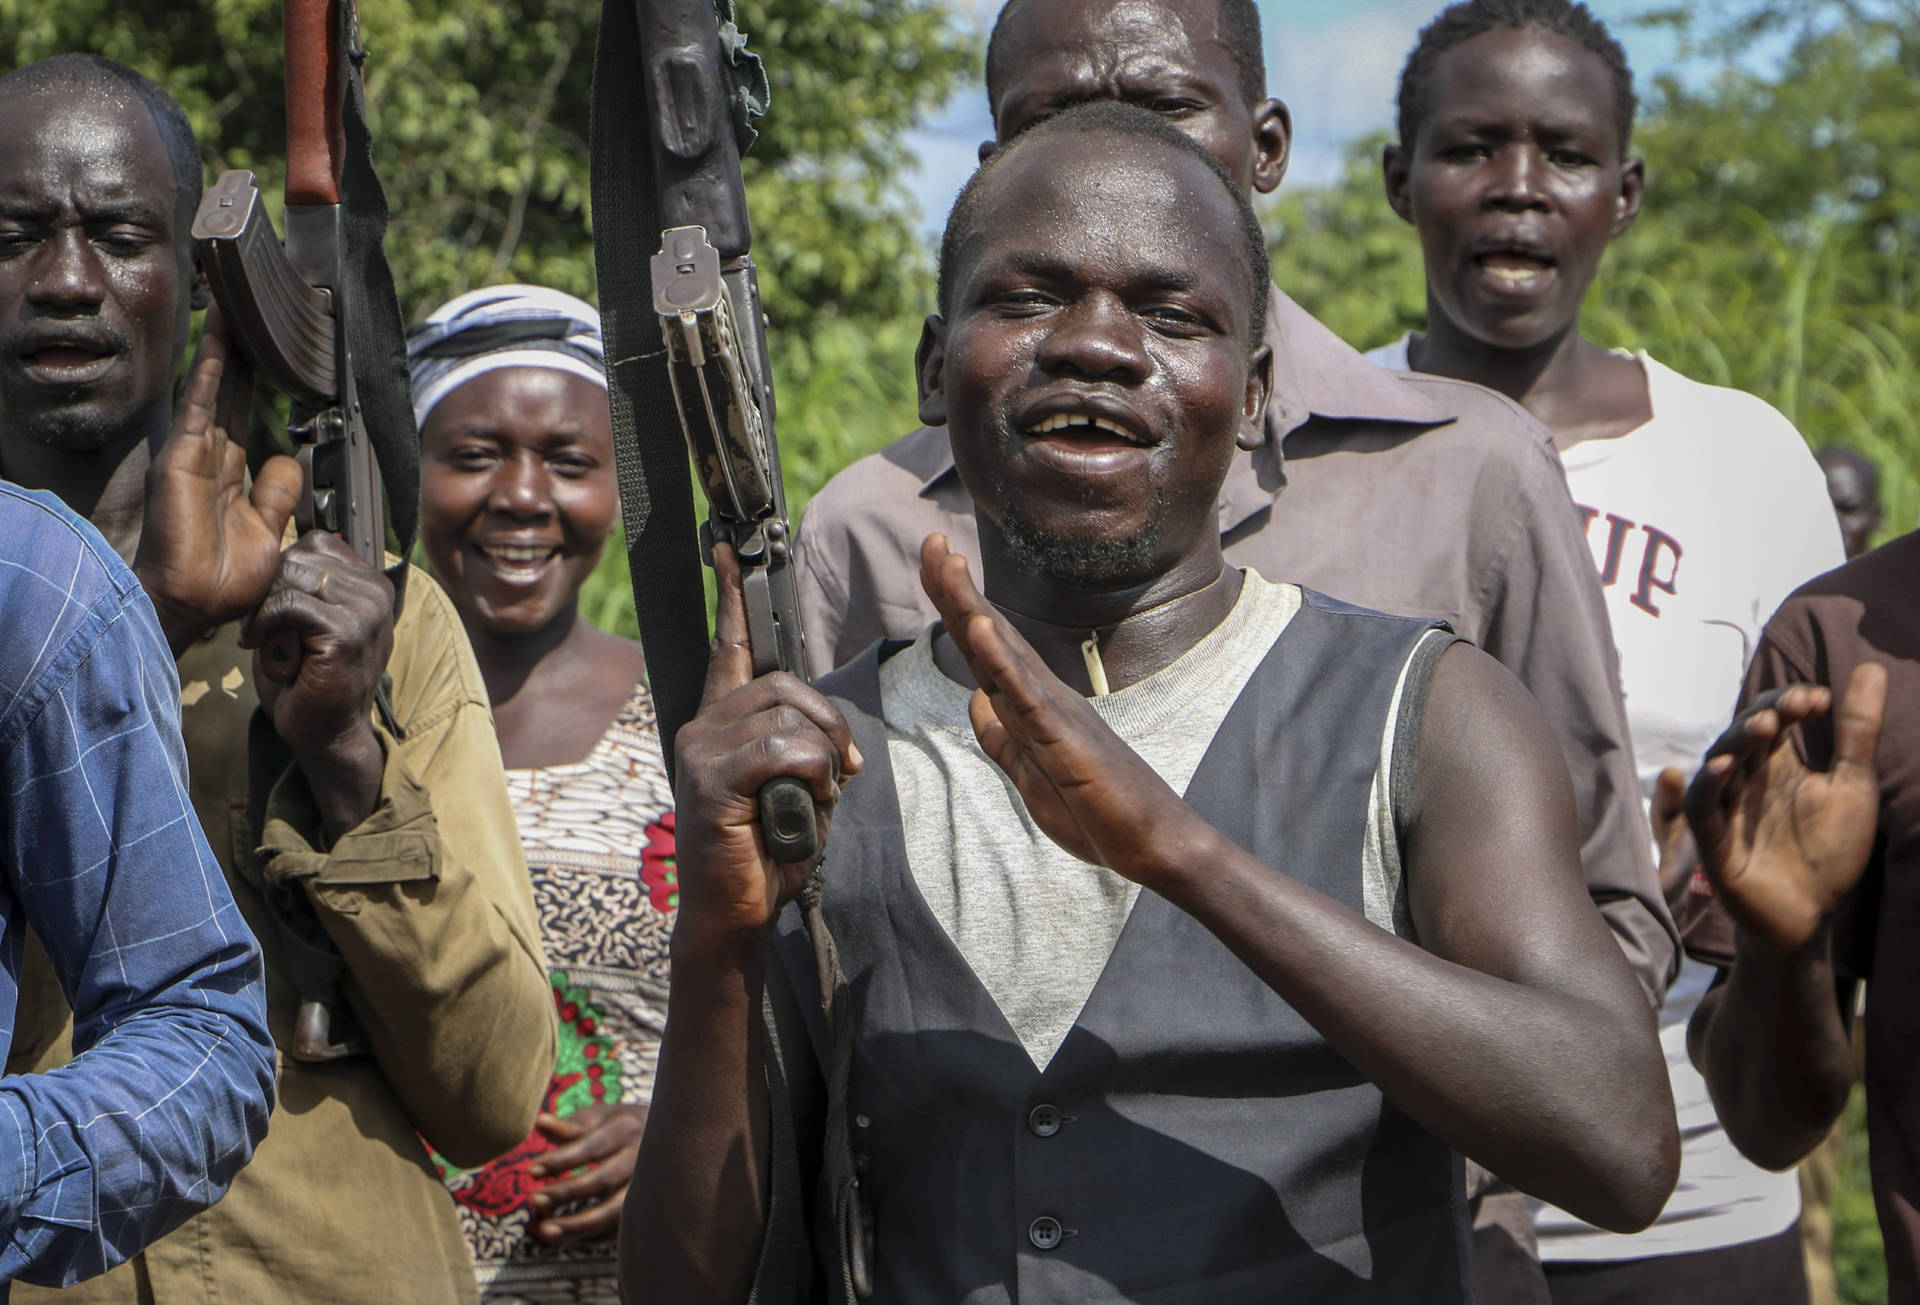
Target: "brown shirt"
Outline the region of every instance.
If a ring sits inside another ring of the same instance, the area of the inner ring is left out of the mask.
[[[1578,805],[1587,885],[1655,1005],[1678,966],[1678,942],[1655,878],[1604,601],[1550,436],[1516,405],[1486,389],[1446,378],[1388,372],[1371,364],[1276,289],[1271,293],[1267,339],[1276,355],[1264,446],[1238,456],[1220,496],[1220,522],[1227,558],[1275,581],[1303,583],[1341,599],[1394,613],[1442,619],[1515,672],[1541,704],[1565,751]],[[958,479],[944,430],[923,428],[840,472],[809,504],[798,538],[798,588],[812,671],[822,674],[880,637],[912,637],[936,617],[918,582],[918,551],[927,534],[943,531],[978,567],[979,545],[971,498]]]
[[[1860,883],[1842,904],[1835,920],[1835,963],[1842,976],[1869,981],[1865,1068],[1872,1181],[1885,1246],[1891,1302],[1920,1302],[1920,533],[1915,531],[1804,585],[1784,603],[1766,627],[1749,673],[1741,704],[1773,688],[1800,683],[1821,684],[1843,692],[1856,666],[1878,661],[1889,673],[1887,711],[1877,755],[1881,800],[1874,854]],[[1703,876],[1696,876],[1684,914],[1686,950],[1702,961],[1724,967],[1733,962],[1735,927]],[[1830,717],[1795,732],[1794,745],[1809,766],[1824,771],[1832,765],[1833,735]]]
[[[266,1138],[225,1199],[115,1271],[57,1295],[59,1301],[200,1305],[277,1301],[419,1305],[476,1300],[474,1277],[455,1209],[416,1134],[459,1163],[475,1164],[510,1149],[528,1134],[555,1061],[555,1016],[531,893],[483,683],[450,601],[429,576],[413,572],[389,663],[401,739],[379,730],[388,755],[379,806],[367,820],[326,849],[304,780],[290,768],[273,787],[259,832],[249,811],[249,727],[257,706],[250,653],[240,650],[232,627],[195,646],[180,661],[183,715],[195,811],[266,956],[269,1027],[280,1049],[278,1097]],[[282,935],[270,914],[264,885],[284,885],[304,898],[347,966],[342,990],[370,1050],[329,1064],[304,1064],[288,1057],[299,999]],[[22,1008],[61,1003],[56,986],[21,990]],[[16,1284],[14,1305],[54,1300],[53,1293]],[[69,1053],[63,1032],[38,1067],[64,1063]]]

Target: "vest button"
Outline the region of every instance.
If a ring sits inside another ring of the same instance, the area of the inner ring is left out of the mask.
[[[1030,1240],[1035,1247],[1044,1251],[1052,1250],[1059,1246],[1063,1235],[1062,1226],[1058,1220],[1049,1216],[1042,1216],[1033,1221],[1028,1231]]]
[[[1062,1121],[1061,1113],[1057,1108],[1049,1104],[1042,1104],[1033,1108],[1028,1117],[1029,1128],[1035,1135],[1043,1138],[1052,1137],[1059,1131]]]

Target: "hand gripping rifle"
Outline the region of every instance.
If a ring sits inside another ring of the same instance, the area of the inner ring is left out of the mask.
[[[764,74],[712,0],[639,0],[635,6],[651,125],[649,140],[657,253],[648,264],[651,297],[672,402],[646,416],[682,437],[710,509],[699,536],[703,560],[711,565],[713,544],[727,542],[741,563],[755,675],[781,670],[805,677],[803,642],[792,575],[792,541],[774,427],[774,400],[739,154],[752,137],[735,90],[764,106]],[[762,832],[772,856],[784,862],[807,861],[818,852],[815,811],[807,787],[794,778],[771,781],[760,794]],[[662,743],[670,752],[677,727],[687,718],[662,708]]]
[[[732,0],[604,0],[595,71],[592,174],[596,255],[630,568],[666,760],[672,772],[676,730],[698,711],[708,657],[705,599],[699,576],[687,462],[690,454],[709,508],[697,540],[708,565],[715,542],[729,543],[741,563],[754,672],[806,675],[792,571],[792,542],[774,428],[774,400],[739,155],[755,139],[751,119],[766,108],[766,75],[733,23]],[[840,1238],[843,1295],[864,1297],[870,1290],[871,1223],[846,1106],[852,1030],[844,1017],[847,985],[822,909],[824,858],[799,898],[813,950],[830,1051],[824,1164]],[[805,1234],[798,1224],[797,1161],[778,1030],[765,1020],[774,1168],[771,1205],[758,1277],[764,1282],[794,1273]],[[759,793],[761,833],[773,858],[795,863],[817,856],[817,823],[810,792],[798,779],[780,777]]]
[[[252,172],[228,171],[205,193],[191,232],[236,353],[222,386],[222,425],[232,434],[244,429],[253,376],[261,377],[290,398],[289,434],[306,477],[295,519],[302,533],[317,529],[339,534],[370,566],[386,567],[389,515],[402,559],[411,551],[418,514],[418,450],[397,294],[382,245],[389,210],[373,165],[359,65],[362,58],[355,0],[284,0],[288,142],[285,245],[278,239]],[[340,1026],[339,984],[345,963],[301,900],[268,891],[289,969],[301,999],[291,1054],[299,1061],[325,1061],[356,1053],[363,1039]],[[375,703],[391,735],[404,737],[384,676]],[[397,609],[404,596],[406,566],[388,568]],[[252,784],[263,795],[271,765],[263,764]]]

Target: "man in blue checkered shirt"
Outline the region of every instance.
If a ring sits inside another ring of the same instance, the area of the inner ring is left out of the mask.
[[[75,1015],[75,1061],[55,1073],[0,1077],[0,1301],[13,1278],[56,1285],[101,1273],[220,1197],[266,1130],[274,1079],[260,954],[188,802],[176,665],[149,602],[131,573],[96,531],[51,497],[0,480],[0,796],[0,1050],[10,1043],[26,928],[40,938]]]

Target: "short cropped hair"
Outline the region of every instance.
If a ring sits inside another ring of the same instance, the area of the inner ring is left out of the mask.
[[[79,91],[107,86],[128,90],[147,108],[165,147],[179,199],[196,208],[205,185],[197,140],[186,114],[168,93],[146,76],[116,61],[95,54],[69,53],[42,59],[0,76],[0,103],[17,94],[46,90]]]
[[[1235,59],[1245,103],[1254,104],[1267,97],[1267,78],[1260,16],[1255,0],[1214,0],[1220,16],[1223,35]],[[1005,83],[1011,25],[1010,18],[1027,0],[1009,0],[1000,12],[990,36],[986,58],[985,79],[990,106],[997,106],[1000,92]]]
[[[1233,200],[1248,276],[1252,341],[1264,336],[1270,271],[1266,240],[1250,197],[1216,157],[1157,114],[1137,106],[1115,101],[1088,101],[1038,119],[995,152],[975,172],[954,203],[940,245],[938,269],[938,303],[941,316],[950,316],[961,250],[977,225],[987,185],[1004,161],[1034,141],[1073,133],[1106,136],[1164,147],[1201,162]]]
[[[1410,150],[1432,107],[1432,77],[1440,57],[1453,47],[1489,31],[1534,28],[1566,38],[1599,57],[1605,65],[1613,83],[1619,149],[1624,156],[1629,146],[1637,104],[1625,52],[1603,23],[1585,5],[1574,0],[1464,0],[1446,9],[1422,31],[1402,72],[1398,92],[1398,129],[1401,147]]]

